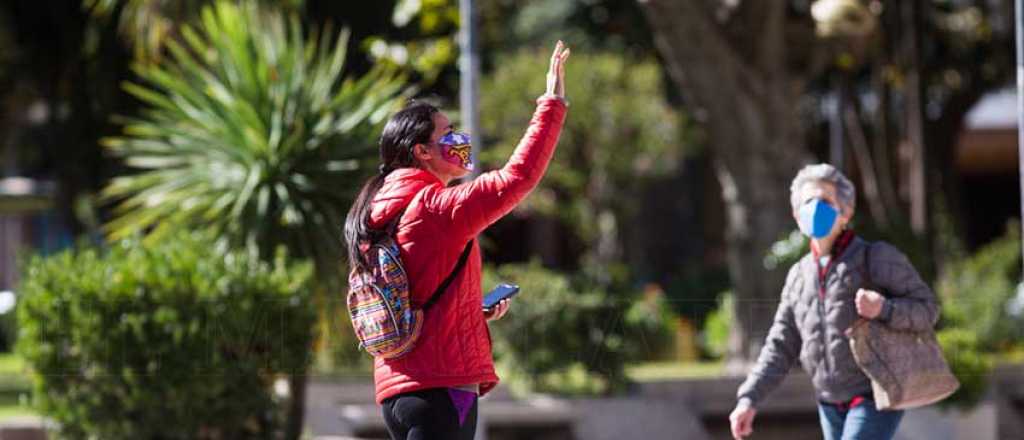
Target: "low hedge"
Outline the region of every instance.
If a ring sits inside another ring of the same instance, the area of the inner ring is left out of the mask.
[[[642,295],[636,292],[610,292],[546,269],[535,263],[506,265],[485,270],[484,285],[486,291],[502,281],[520,285],[522,293],[513,300],[510,312],[506,317],[491,324],[496,361],[505,378],[517,393],[539,392],[574,395],[605,394],[623,390],[629,384],[624,370],[627,363],[657,358],[672,347],[671,312],[663,297]]]
[[[283,253],[270,265],[240,252],[215,250],[208,236],[184,233],[152,246],[136,240],[123,241],[108,249],[83,246],[47,258],[33,257],[26,266],[18,304],[19,336],[16,349],[33,371],[35,406],[60,425],[63,438],[139,439],[192,439],[275,438],[284,420],[285,398],[274,392],[274,383],[289,373],[304,373],[309,363],[314,317],[310,299],[310,266],[287,264]]]

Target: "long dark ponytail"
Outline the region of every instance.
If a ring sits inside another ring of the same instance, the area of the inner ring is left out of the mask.
[[[349,264],[353,268],[366,268],[367,264],[361,250],[361,244],[374,242],[380,234],[386,231],[370,228],[369,223],[372,202],[385,180],[386,176],[396,169],[416,166],[412,149],[417,144],[428,144],[434,129],[433,117],[439,110],[433,105],[420,101],[411,101],[408,105],[391,117],[385,126],[379,140],[380,165],[378,174],[372,177],[366,182],[349,211],[346,218],[344,230]]]

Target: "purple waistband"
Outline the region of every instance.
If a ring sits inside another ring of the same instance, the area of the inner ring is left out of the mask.
[[[477,394],[472,392],[453,388],[448,388],[448,394],[458,414],[460,425],[464,424],[466,417],[476,402],[477,398]]]

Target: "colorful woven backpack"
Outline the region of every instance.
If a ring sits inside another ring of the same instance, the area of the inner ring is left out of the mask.
[[[413,306],[408,278],[400,258],[400,248],[395,238],[395,231],[401,212],[388,228],[385,235],[369,246],[364,254],[369,267],[365,269],[355,269],[350,274],[347,302],[352,324],[361,348],[374,357],[393,359],[400,357],[413,349],[421,331],[424,312],[431,307],[448,287],[464,266],[471,250],[472,240],[467,244],[456,266],[423,306],[418,308]]]

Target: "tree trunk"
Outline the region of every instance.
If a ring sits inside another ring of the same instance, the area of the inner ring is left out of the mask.
[[[306,370],[291,374],[289,378],[289,385],[290,397],[285,429],[285,440],[298,440],[302,434],[305,409],[306,391],[308,379],[308,374]]]
[[[756,358],[773,318],[787,267],[769,272],[762,263],[772,244],[794,228],[789,199],[789,185],[796,171],[807,156],[796,107],[803,90],[804,78],[791,76],[787,69],[784,27],[786,1],[764,0],[744,2],[733,12],[738,19],[744,19],[746,40],[737,43],[718,21],[722,11],[712,11],[707,1],[646,0],[640,2],[654,31],[656,44],[669,75],[707,131],[709,148],[726,207],[728,258],[736,298],[729,354],[731,366],[737,367]],[[739,48],[746,48],[751,53],[741,53]]]
[[[722,187],[722,195],[726,210],[726,239],[730,274],[736,298],[734,314],[736,318],[730,338],[729,351],[730,364],[737,368],[756,358],[773,318],[784,279],[785,267],[769,272],[764,265],[764,258],[772,244],[794,228],[789,199],[789,184],[802,160],[798,155],[776,153],[800,151],[802,137],[790,123],[778,121],[776,116],[766,112],[742,123],[719,117],[723,122],[709,124],[709,139],[714,143],[716,175]],[[788,126],[792,127],[769,136],[763,128]]]

